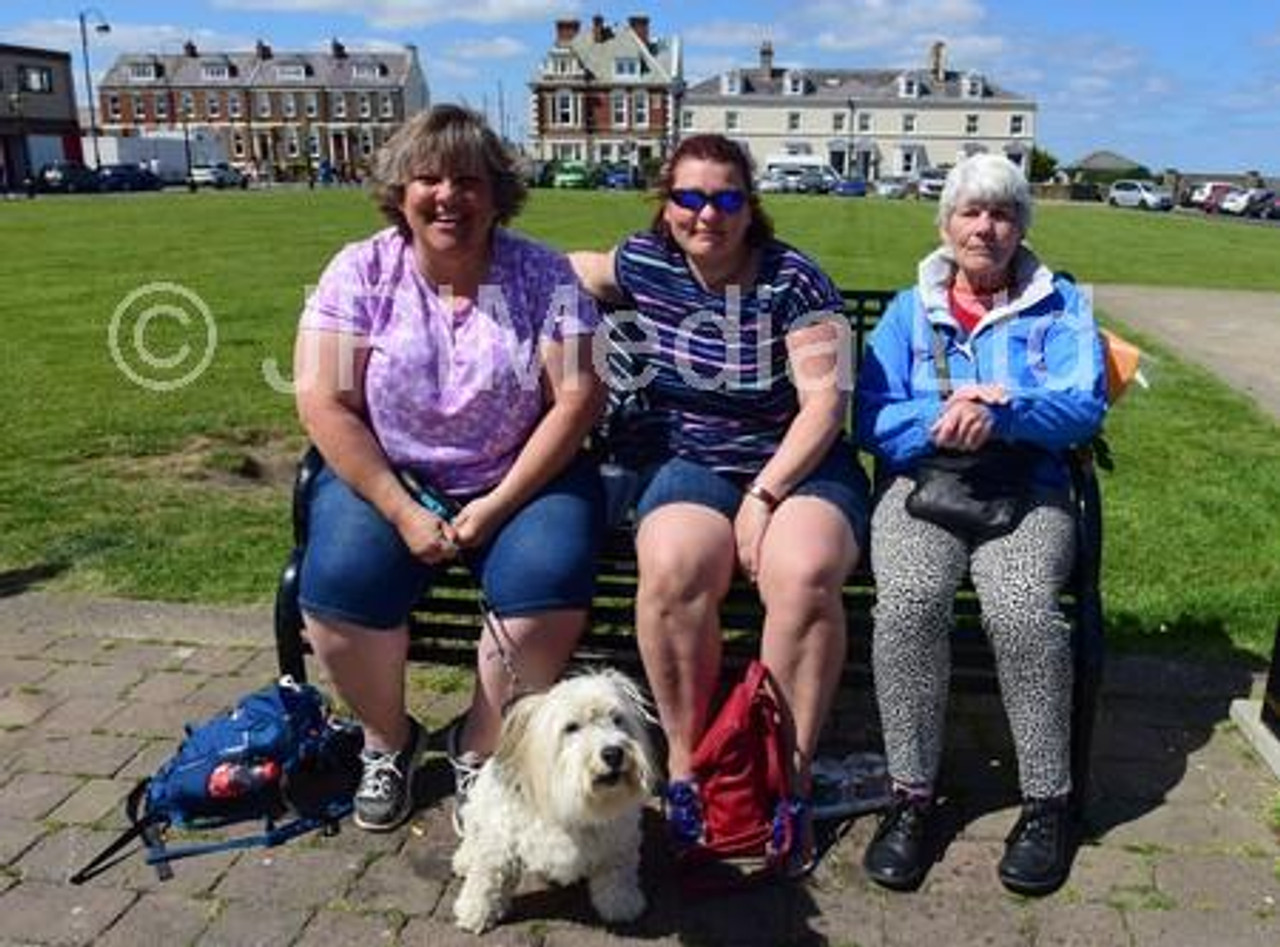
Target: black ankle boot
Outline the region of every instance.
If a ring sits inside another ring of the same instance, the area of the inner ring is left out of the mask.
[[[1067,796],[1048,799],[1028,799],[1024,803],[1020,817],[1007,838],[1005,853],[998,867],[1000,881],[1010,890],[1024,895],[1039,896],[1053,892],[1065,882],[1070,869],[1074,830]]]
[[[913,800],[905,795],[895,795],[890,807],[884,815],[864,855],[864,868],[870,878],[882,886],[895,890],[913,890],[919,886],[933,862],[933,852],[929,837],[929,816],[933,808],[932,800]]]

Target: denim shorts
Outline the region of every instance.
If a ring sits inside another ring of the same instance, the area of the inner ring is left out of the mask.
[[[732,522],[753,476],[719,473],[696,462],[673,456],[641,472],[638,487],[638,498],[635,505],[637,523],[660,505],[678,502],[693,503],[716,509]],[[869,522],[869,483],[850,444],[842,439],[835,444],[819,464],[789,495],[820,497],[838,508],[849,524],[860,547],[865,548]]]
[[[595,560],[602,532],[603,500],[597,470],[585,457],[578,458],[505,523],[487,545],[469,555],[470,568],[480,583],[495,614],[506,617],[588,607],[595,588]],[[394,526],[326,466],[312,485],[308,516],[309,536],[300,574],[299,604],[306,613],[379,629],[392,629],[404,623],[415,601],[425,592],[441,565],[430,566],[411,554]]]

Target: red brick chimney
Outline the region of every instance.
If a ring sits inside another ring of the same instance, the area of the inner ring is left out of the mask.
[[[580,26],[580,21],[576,19],[561,19],[556,21],[556,45],[567,45],[577,36]]]
[[[650,42],[649,35],[649,28],[650,20],[648,16],[636,15],[628,18],[628,23],[631,29],[639,39],[643,43],[647,46]]]

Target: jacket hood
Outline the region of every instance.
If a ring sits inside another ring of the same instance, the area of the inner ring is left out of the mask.
[[[1053,273],[1041,263],[1032,250],[1024,244],[1019,247],[1013,261],[1014,280],[1012,292],[1005,295],[972,331],[974,335],[987,326],[1012,317],[1041,301],[1054,292]],[[948,292],[955,278],[956,268],[954,257],[949,247],[941,246],[918,264],[917,285],[920,299],[931,323],[941,323],[954,326],[955,322],[950,313]]]

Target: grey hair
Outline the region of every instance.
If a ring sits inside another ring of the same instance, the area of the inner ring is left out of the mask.
[[[936,221],[938,226],[944,229],[957,208],[962,201],[976,201],[1013,208],[1020,230],[1024,235],[1029,231],[1032,220],[1032,200],[1030,187],[1022,171],[1008,159],[999,155],[981,153],[967,157],[955,165],[947,175],[941,196]]]
[[[527,189],[517,169],[515,157],[493,131],[479,112],[453,104],[439,104],[410,118],[378,151],[372,168],[371,187],[373,199],[386,219],[407,236],[408,227],[401,209],[406,186],[416,175],[426,172],[450,174],[486,174],[492,186],[497,222],[505,225],[518,214],[527,196]]]

